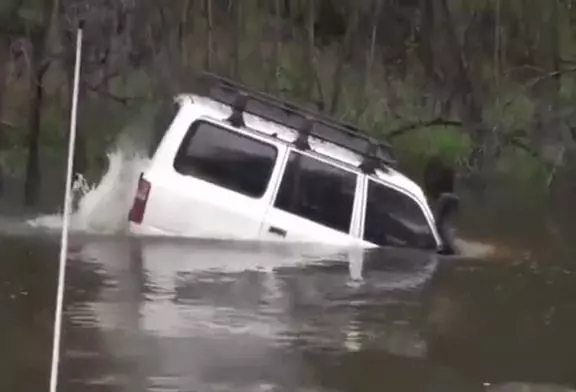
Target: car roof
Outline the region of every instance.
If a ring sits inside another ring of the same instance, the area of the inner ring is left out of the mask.
[[[205,117],[219,121],[226,121],[232,112],[232,107],[205,96],[190,93],[177,95],[175,99],[183,110],[192,110],[196,112],[198,117]],[[325,141],[310,136],[310,144],[313,151],[329,159],[346,166],[357,169],[362,162],[363,157],[359,154],[344,147]],[[249,113],[244,113],[244,117],[247,128],[285,143],[292,143],[298,136],[298,131],[272,121],[267,120]],[[385,170],[377,169],[369,177],[375,178],[408,192],[421,200],[425,196],[420,186],[414,181],[391,166]]]

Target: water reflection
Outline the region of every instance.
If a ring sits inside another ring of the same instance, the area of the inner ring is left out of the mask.
[[[60,390],[137,391],[277,391],[443,391],[518,390],[517,382],[573,386],[576,378],[571,330],[576,326],[575,282],[572,265],[558,262],[545,268],[531,262],[505,263],[439,259],[413,250],[371,251],[353,268],[346,263],[354,251],[340,249],[222,242],[75,236],[71,242],[67,285]],[[37,390],[47,386],[58,249],[56,237],[12,238],[0,240],[2,251],[0,301],[3,326],[0,383],[7,390]]]

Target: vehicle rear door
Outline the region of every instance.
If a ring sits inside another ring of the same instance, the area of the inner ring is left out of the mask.
[[[362,176],[356,170],[337,165],[313,154],[294,150],[289,150],[277,191],[263,222],[260,235],[265,240],[296,242],[316,242],[344,246],[352,245],[358,242],[353,235],[359,230],[359,222],[353,218],[360,215],[361,199]]]
[[[161,172],[154,176],[151,195],[155,200],[147,214],[147,221],[153,223],[160,230],[186,236],[210,238],[246,239],[253,240],[258,239],[261,225],[272,196],[273,178],[277,177],[283,155],[286,147],[248,130],[238,129],[216,121],[201,119],[192,123],[175,156],[171,163],[174,169]]]

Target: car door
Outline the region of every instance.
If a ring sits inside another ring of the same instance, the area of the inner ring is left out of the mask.
[[[194,237],[257,240],[263,219],[271,200],[273,188],[286,147],[245,129],[236,129],[220,122],[202,119],[193,122],[173,161],[173,171],[161,173],[154,177],[151,194],[157,201],[152,206],[161,204],[161,208],[151,208],[147,213],[149,222],[157,222],[156,227],[161,230]]]
[[[358,223],[355,217],[359,215],[360,207],[359,190],[362,185],[360,173],[352,169],[337,165],[312,154],[295,150],[289,150],[284,169],[271,205],[264,219],[261,231],[261,238],[274,241],[323,243],[344,246],[354,245],[358,242],[354,236]]]

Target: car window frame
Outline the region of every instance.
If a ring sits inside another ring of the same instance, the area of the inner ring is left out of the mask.
[[[176,152],[171,160],[172,169],[181,176],[193,178],[194,180],[201,181],[226,191],[255,200],[261,200],[265,198],[271,186],[276,182],[274,174],[275,168],[279,164],[279,160],[283,159],[283,153],[277,144],[265,137],[260,137],[247,129],[234,127],[222,122],[203,117],[199,117],[192,120],[188,127],[184,136],[182,137]],[[185,174],[181,173],[176,167],[176,162],[182,151],[189,146],[190,141],[193,137],[202,123],[204,123],[222,130],[273,148],[275,153],[275,157],[266,184],[262,193],[258,196],[253,196],[204,178],[197,177],[193,175]]]
[[[364,175],[358,168],[335,160],[328,156],[323,155],[313,150],[302,150],[289,146],[286,150],[277,182],[270,201],[270,208],[275,209],[284,213],[292,215],[298,218],[303,219],[336,232],[358,238],[358,233],[360,228],[359,217],[362,211],[362,199]],[[331,227],[323,223],[318,222],[306,217],[279,208],[275,205],[279,194],[280,188],[284,179],[292,153],[307,157],[339,169],[354,174],[356,180],[354,190],[354,197],[352,203],[352,211],[348,231],[343,231]]]
[[[364,239],[366,219],[368,203],[368,193],[370,182],[371,180],[377,184],[384,186],[409,198],[418,206],[426,221],[431,234],[434,239],[436,250],[440,249],[442,243],[437,232],[433,221],[427,212],[427,210],[422,202],[410,192],[382,179],[372,176],[366,176],[366,178],[362,192],[363,193],[362,208],[359,226],[359,239],[367,243],[380,247],[383,246]]]

